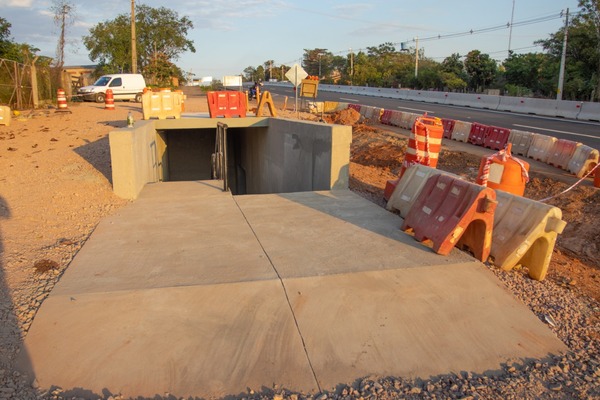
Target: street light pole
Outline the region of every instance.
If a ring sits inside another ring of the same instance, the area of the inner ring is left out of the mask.
[[[318,54],[319,64],[319,81],[321,78],[321,59],[322,53],[320,53]]]
[[[353,85],[353,75],[354,71],[353,66],[353,53],[351,47],[350,50],[350,82],[352,87]]]
[[[136,38],[135,15],[135,0],[131,0],[131,44],[132,52],[131,50],[132,56],[132,73],[137,73],[137,59],[136,42]]]
[[[509,35],[508,52],[508,56],[506,57],[510,57],[511,49],[512,34],[513,24],[514,15],[515,5],[515,0],[513,0],[512,7],[511,19],[510,24]]]
[[[415,61],[415,78],[419,77],[418,76],[418,72],[419,54],[418,38],[417,36],[415,40],[416,42]]]
[[[557,100],[562,100],[562,95],[564,82],[566,55],[568,36],[569,11],[567,7],[566,14],[566,19],[565,24],[563,45],[561,59],[558,87],[557,90]]]

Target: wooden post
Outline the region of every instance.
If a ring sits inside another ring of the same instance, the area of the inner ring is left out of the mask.
[[[35,65],[36,61],[38,60],[39,56],[36,56],[33,60],[31,64],[30,71],[31,75],[32,97],[33,107],[38,109],[39,105],[39,94],[37,78],[37,71]]]

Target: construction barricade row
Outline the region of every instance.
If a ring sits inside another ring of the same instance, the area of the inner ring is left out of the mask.
[[[575,151],[577,147],[581,145],[581,143],[576,142],[569,140],[559,139],[554,142],[548,158],[547,163],[561,169],[566,170],[568,167],[569,162]]]
[[[491,250],[490,254],[494,260],[494,264],[507,271],[519,264],[527,267],[531,278],[537,280],[543,280],[546,276],[549,264],[557,237],[563,230],[567,223],[562,220],[562,213],[560,209],[540,202],[497,190],[496,197],[498,203],[495,211]]]
[[[512,144],[512,152],[519,155],[523,156],[527,156],[529,149],[533,139],[533,133],[531,132],[516,130],[511,130],[509,135],[508,142]]]
[[[574,153],[570,160],[567,167],[568,171],[580,178],[586,175],[590,171],[599,163],[600,155],[599,151],[586,145],[582,144],[576,148]]]
[[[491,249],[494,212],[496,205],[494,190],[443,174],[430,176],[405,218],[401,230],[414,232],[414,238],[420,241],[431,240],[433,249],[437,254],[446,255],[456,246],[469,249],[477,259],[483,261],[487,259]]]
[[[546,163],[548,159],[554,143],[557,139],[554,137],[543,135],[537,134],[533,134],[533,138],[526,157],[536,160]]]

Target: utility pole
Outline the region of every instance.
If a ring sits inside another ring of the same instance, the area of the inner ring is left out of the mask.
[[[558,101],[562,100],[562,95],[564,82],[566,55],[568,36],[569,11],[567,7],[566,14],[563,45],[559,75],[559,79],[557,91],[557,99]]]
[[[131,50],[132,56],[132,73],[137,73],[137,62],[136,39],[135,16],[135,0],[131,0],[131,46],[132,52]]]
[[[514,15],[515,5],[515,0],[513,0],[512,7],[511,19],[510,23],[509,34],[508,53],[507,57],[510,57],[511,51],[512,32],[513,26]]]
[[[353,85],[353,76],[354,72],[353,63],[353,53],[351,47],[350,50],[350,82],[352,87]]]
[[[418,71],[419,53],[418,38],[417,36],[415,40],[416,42],[415,61],[415,78],[419,77],[418,76]]]

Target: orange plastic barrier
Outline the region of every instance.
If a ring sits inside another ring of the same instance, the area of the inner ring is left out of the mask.
[[[476,183],[494,189],[498,189],[520,196],[524,194],[526,184],[529,180],[529,164],[526,162],[513,157],[511,154],[511,149],[512,145],[509,143],[506,150],[502,150],[488,157],[482,157]]]
[[[484,140],[483,146],[491,149],[498,150],[504,149],[507,143],[510,134],[510,130],[494,126],[489,126],[486,131],[484,135]]]
[[[231,117],[235,116],[242,117],[246,117],[246,97],[243,92],[233,91],[209,91],[207,94],[207,98],[210,118],[223,117]]]
[[[452,138],[452,134],[456,121],[451,119],[444,119],[443,117],[442,122],[444,129],[443,138],[451,139]]]
[[[577,147],[581,145],[581,143],[575,142],[570,140],[562,139],[558,139],[553,145],[548,158],[547,163],[556,167],[566,170],[568,169],[568,165]]]
[[[485,133],[488,127],[489,126],[477,123],[472,123],[470,134],[469,132],[468,142],[472,144],[482,146],[484,142]]]
[[[113,91],[111,89],[107,89],[106,91],[105,98],[105,110],[113,111],[115,110],[114,99]]]
[[[404,173],[405,169],[415,164],[419,164],[434,167],[436,167],[441,146],[444,130],[441,118],[431,117],[425,116],[416,118],[410,135],[400,176]]]
[[[381,123],[387,125],[391,125],[392,111],[393,110],[383,110],[383,112],[381,116]]]
[[[403,224],[401,229],[405,231],[413,231],[416,239],[420,241],[428,239],[433,242],[433,250],[437,253],[443,255],[449,254],[453,247],[467,248],[481,261],[487,260],[491,249],[496,193],[491,189],[446,175],[440,174],[429,178],[409,212]]]

